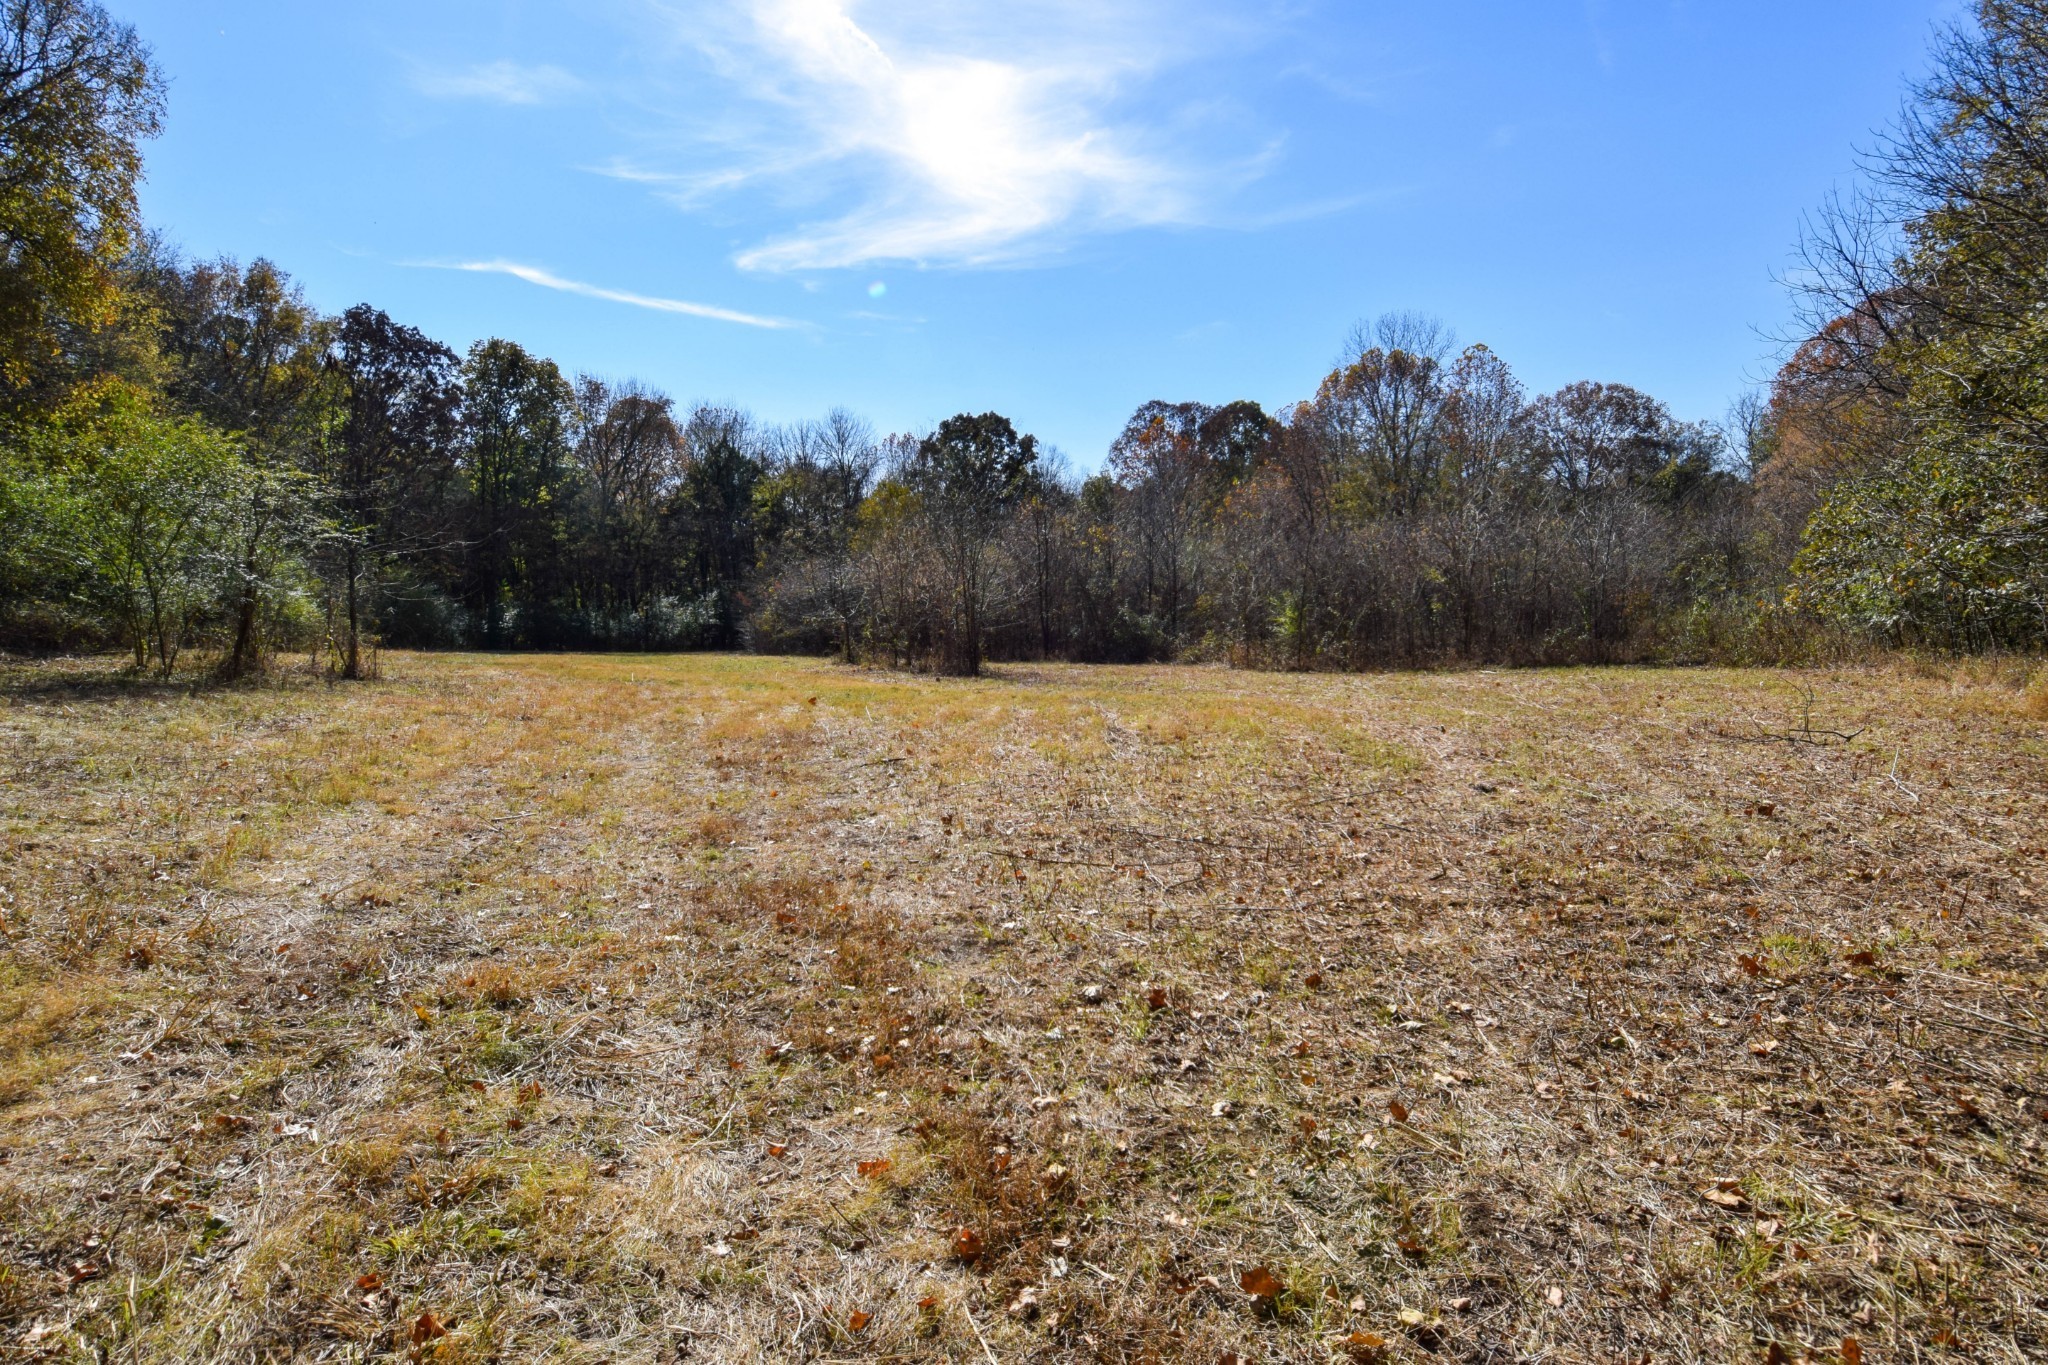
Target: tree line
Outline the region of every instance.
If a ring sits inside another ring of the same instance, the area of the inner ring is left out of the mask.
[[[2038,646],[2048,634],[2047,361],[2048,2],[1981,0],[1974,23],[1950,31],[1870,176],[1879,192],[1819,217],[1798,282],[1808,313],[1776,383],[1718,424],[1689,423],[1626,384],[1582,382],[1531,395],[1500,356],[1418,316],[1393,315],[1358,328],[1310,397],[1270,412],[1255,403],[1146,402],[1086,478],[1002,414],[960,413],[926,432],[883,436],[846,410],[784,426],[721,407],[685,408],[647,385],[576,375],[504,338],[456,351],[368,304],[326,316],[271,262],[188,261],[143,230],[134,205],[141,146],[162,123],[162,81],[139,37],[88,0],[0,0],[0,648],[125,648],[138,668],[169,674],[195,652],[230,677],[259,671],[281,651],[306,651],[342,677],[373,672],[377,647],[804,650],[968,675],[991,659],[1151,660],[1209,658],[1280,667],[1788,658],[1845,639],[1972,648]]]
[[[1954,649],[2039,648],[2048,642],[2048,4],[2041,0],[1976,0],[1974,23],[1946,31],[1936,44],[1932,74],[1913,87],[1902,116],[1869,158],[1866,192],[1828,205],[1813,224],[1796,284],[1804,305],[1796,353],[1777,379],[1766,415],[1772,456],[1762,485],[1803,527],[1791,563],[1792,605],[1882,639]]]

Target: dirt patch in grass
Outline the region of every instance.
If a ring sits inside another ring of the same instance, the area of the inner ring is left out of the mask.
[[[2047,729],[2022,673],[1925,665],[1829,673],[1593,671],[1332,678],[1184,669],[1008,668],[981,682],[934,682],[778,659],[393,657],[383,683],[198,692],[120,686],[102,664],[12,666],[0,685],[0,1353],[44,1359],[799,1360],[2013,1360],[2048,1354],[2041,1143],[2048,1138]]]

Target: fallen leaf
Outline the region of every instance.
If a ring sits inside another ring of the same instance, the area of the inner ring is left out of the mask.
[[[859,1333],[872,1321],[872,1315],[866,1311],[856,1310],[849,1315],[847,1326],[850,1332]]]
[[[416,1347],[424,1346],[427,1342],[444,1337],[448,1334],[448,1328],[430,1311],[425,1311],[412,1324],[410,1330],[411,1344]]]
[[[1876,954],[1870,950],[1862,950],[1849,954],[1846,959],[1852,965],[1867,967],[1874,967],[1877,962]]]
[[[1388,1104],[1388,1112],[1395,1122],[1404,1124],[1408,1122],[1410,1113],[1406,1105],[1397,1099],[1391,1099]]]
[[[1313,971],[1304,977],[1304,984],[1310,991],[1316,991],[1320,989],[1323,982],[1322,973]]]
[[[1763,974],[1763,965],[1760,957],[1748,955],[1738,956],[1738,963],[1741,969],[1747,976],[1756,977]]]
[[[1560,1308],[1564,1305],[1565,1299],[1564,1292],[1561,1287],[1553,1286],[1546,1295],[1546,1300],[1552,1308]]]
[[[382,1288],[383,1282],[381,1274],[374,1272],[368,1272],[359,1277],[355,1282],[355,1287],[360,1291],[367,1293],[373,1293]]]
[[[1765,1038],[1756,1041],[1751,1044],[1749,1049],[1751,1053],[1760,1057],[1767,1057],[1776,1051],[1781,1045],[1778,1040]]]
[[[889,1170],[894,1163],[888,1159],[863,1160],[857,1163],[857,1173],[864,1178],[871,1178],[879,1176]]]
[[[1285,1287],[1266,1266],[1261,1265],[1243,1273],[1240,1278],[1241,1287],[1246,1293],[1263,1300],[1275,1299]]]
[[[1701,1196],[1709,1202],[1721,1207],[1733,1210],[1739,1210],[1747,1207],[1748,1202],[1745,1196],[1737,1189],[1715,1187],[1701,1191]]]
[[[783,1157],[787,1151],[786,1145],[780,1144],[770,1144],[767,1149],[767,1153],[770,1157],[777,1158]]]
[[[1162,1010],[1167,1007],[1168,1000],[1167,991],[1163,988],[1155,987],[1148,992],[1146,999],[1148,1008],[1154,1011]]]
[[[1844,1339],[1840,1348],[1840,1354],[1844,1365],[1862,1365],[1863,1353],[1859,1338],[1851,1336]]]
[[[1351,1333],[1343,1342],[1348,1354],[1363,1365],[1371,1365],[1385,1358],[1388,1345],[1386,1338],[1371,1332],[1359,1331]]]
[[[938,1307],[939,1301],[936,1296],[926,1296],[918,1301],[917,1307],[920,1311],[929,1313]]]
[[[952,1239],[952,1250],[955,1257],[964,1261],[971,1261],[980,1257],[984,1249],[983,1241],[979,1234],[971,1228],[964,1227],[957,1230]]]

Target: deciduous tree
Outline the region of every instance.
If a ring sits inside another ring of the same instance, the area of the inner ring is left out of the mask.
[[[137,34],[90,0],[0,0],[0,397],[11,407],[54,401],[62,332],[67,324],[88,327],[111,320],[119,302],[118,266],[138,231],[136,184],[141,171],[141,144],[161,131],[164,83]]]
[[[1019,434],[1008,419],[992,412],[977,416],[962,414],[946,419],[934,433],[919,442],[897,476],[913,497],[943,560],[950,583],[950,602],[941,645],[941,666],[947,671],[972,677],[982,670],[996,537],[1013,508],[1027,495],[1038,472],[1038,446],[1035,437]]]

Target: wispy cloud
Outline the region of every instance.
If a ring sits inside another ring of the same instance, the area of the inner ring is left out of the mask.
[[[1602,68],[1612,70],[1615,64],[1614,48],[1605,23],[1606,7],[1604,0],[1585,0],[1585,11],[1588,27],[1593,43],[1596,60]]]
[[[798,327],[797,323],[788,320],[751,314],[711,305],[605,288],[564,278],[540,268],[504,260],[457,263],[432,267],[476,273],[505,275],[542,288],[654,311],[703,318],[759,328],[780,330]]]
[[[412,75],[412,86],[421,93],[439,99],[472,99],[511,105],[535,106],[548,103],[580,92],[584,86],[573,74],[553,65],[530,66],[508,61],[498,61],[451,70],[416,68]]]
[[[664,177],[620,164],[609,174],[664,183],[662,192],[682,204],[750,188],[809,205],[813,221],[738,251],[741,268],[766,271],[851,267],[885,260],[966,266],[1007,263],[1040,254],[1083,233],[1204,222],[1217,198],[1256,174],[1257,158],[1214,154],[1199,119],[1156,99],[1142,116],[1133,94],[1152,89],[1161,71],[1202,54],[1189,39],[1203,28],[1194,0],[902,0],[886,8],[856,0],[734,0],[737,23],[696,42],[759,117],[749,127],[720,129],[719,164]],[[675,17],[704,33],[702,8]]]
[[[584,167],[585,172],[628,183],[649,186],[661,197],[681,208],[694,208],[719,195],[753,184],[795,168],[787,165],[734,166],[696,173],[680,173],[650,169],[625,160],[615,160],[605,164]]]

